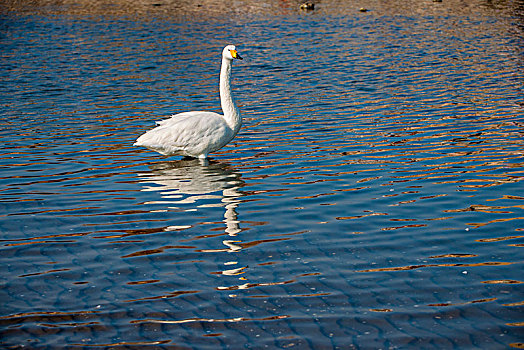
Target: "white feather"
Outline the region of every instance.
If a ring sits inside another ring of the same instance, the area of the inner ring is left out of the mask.
[[[222,62],[220,76],[220,90],[221,104],[224,115],[211,112],[197,111],[185,112],[174,115],[167,119],[156,122],[157,127],[140,136],[133,145],[142,146],[168,156],[179,155],[203,158],[207,158],[209,153],[219,150],[233,139],[240,129],[242,121],[240,114],[232,99],[230,86],[231,68],[233,58],[242,58],[237,54],[235,46],[229,45],[224,48],[222,55]]]

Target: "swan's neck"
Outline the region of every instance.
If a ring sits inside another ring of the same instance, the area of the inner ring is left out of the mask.
[[[223,57],[222,61],[220,77],[220,93],[221,105],[224,115],[224,117],[229,126],[231,127],[235,134],[239,131],[242,121],[239,111],[234,102],[232,98],[231,91],[230,81],[231,75],[231,69],[232,65],[231,60],[225,59]]]

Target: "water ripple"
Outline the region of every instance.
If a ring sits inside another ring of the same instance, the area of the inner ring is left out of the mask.
[[[359,3],[326,0],[307,13],[288,2],[215,4],[204,2],[87,4],[79,0],[72,6],[6,2],[0,27],[0,94],[0,203],[1,295],[5,305],[0,314],[3,347],[133,347],[222,348],[226,347],[383,348],[521,347],[522,307],[523,173],[522,25],[522,7],[517,3],[449,2],[368,2],[364,13]],[[232,90],[245,120],[239,136],[207,162],[163,157],[131,145],[136,137],[160,119],[182,110],[218,110],[216,54],[226,42],[236,42],[245,59],[234,66]]]

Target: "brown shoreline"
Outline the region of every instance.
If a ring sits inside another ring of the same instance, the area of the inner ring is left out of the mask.
[[[0,13],[5,14],[12,13],[23,14],[128,17],[139,19],[147,19],[162,18],[175,20],[196,21],[214,18],[229,18],[232,22],[241,21],[246,18],[300,14],[314,16],[320,14],[339,16],[382,16],[386,15],[431,16],[466,15],[474,16],[495,15],[524,17],[524,2],[516,1],[472,0],[468,1],[456,0],[444,0],[440,3],[429,0],[380,1],[350,0],[308,0],[315,5],[314,10],[307,10],[301,9],[301,4],[305,1],[297,0],[238,0],[234,2],[223,0],[31,0],[27,1],[13,0],[5,0],[0,3]]]

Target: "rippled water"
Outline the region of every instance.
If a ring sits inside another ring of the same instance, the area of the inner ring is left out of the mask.
[[[445,1],[437,4],[430,1],[354,2],[321,1],[312,12],[299,11],[298,3],[241,1],[229,6],[207,2],[140,3],[132,6],[122,1],[102,8],[83,2],[0,5],[0,114],[0,181],[1,279],[0,340],[4,348],[190,348],[199,349],[234,348],[367,349],[524,348],[523,238],[524,196],[523,2]],[[233,66],[233,93],[245,119],[238,137],[206,163],[169,158],[132,146],[136,137],[170,114],[187,110],[219,110],[217,87],[221,48],[233,41],[245,59]]]

